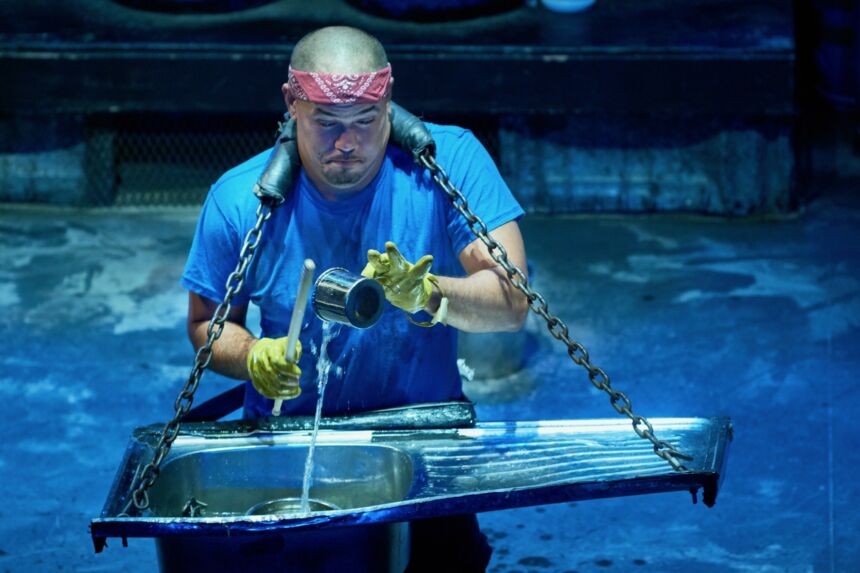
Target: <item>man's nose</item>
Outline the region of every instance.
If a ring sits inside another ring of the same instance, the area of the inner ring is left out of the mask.
[[[344,154],[351,154],[356,148],[356,140],[355,135],[350,128],[344,128],[335,141],[335,148],[340,152]]]

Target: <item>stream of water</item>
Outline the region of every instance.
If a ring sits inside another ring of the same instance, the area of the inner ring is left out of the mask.
[[[325,389],[328,380],[331,364],[327,352],[328,343],[340,333],[341,324],[332,322],[323,321],[322,336],[317,363],[318,398],[316,406],[314,425],[310,444],[305,464],[300,509],[301,513],[309,513],[310,509],[309,498],[310,487],[313,470],[313,456],[318,434]]]

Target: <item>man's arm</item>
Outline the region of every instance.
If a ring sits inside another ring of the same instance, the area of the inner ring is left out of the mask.
[[[445,321],[448,325],[467,332],[517,331],[522,327],[528,312],[527,298],[510,283],[505,272],[491,257],[487,248],[480,239],[476,239],[461,251],[459,259],[468,276],[463,278],[437,277],[443,292],[448,299],[448,312]],[[517,222],[511,221],[499,227],[489,234],[506,249],[509,261],[526,273],[526,257],[524,244]],[[434,314],[439,306],[442,295],[435,289],[425,309]]]
[[[237,379],[248,379],[247,356],[250,349],[257,340],[244,326],[247,312],[247,305],[231,307],[220,338],[214,344],[212,361],[209,365],[211,369],[226,376]],[[189,290],[189,301],[187,321],[187,331],[189,337],[196,351],[206,343],[208,337],[207,332],[208,325],[216,309],[218,304]]]

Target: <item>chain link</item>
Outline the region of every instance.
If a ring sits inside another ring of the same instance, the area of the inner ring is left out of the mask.
[[[203,373],[210,363],[213,355],[213,345],[220,337],[231,308],[232,299],[242,288],[246,271],[260,242],[264,223],[270,218],[272,211],[268,205],[261,201],[256,212],[257,219],[253,228],[249,230],[245,237],[236,269],[227,277],[225,297],[215,310],[207,328],[207,342],[197,350],[192,370],[181,392],[174,402],[175,415],[163,428],[151,460],[138,475],[131,498],[119,516],[128,516],[128,512],[133,505],[138,511],[145,511],[149,506],[148,491],[156,481],[162,463],[179,434],[182,419],[191,409],[194,395],[199,385]]]
[[[608,395],[612,407],[620,414],[627,416],[632,421],[633,429],[638,436],[651,442],[656,455],[663,459],[676,471],[688,470],[679,460],[688,460],[692,458],[680,452],[670,444],[656,438],[652,425],[646,418],[634,413],[630,399],[623,393],[613,388],[608,375],[600,368],[593,365],[590,361],[588,352],[580,343],[570,339],[568,327],[562,320],[550,313],[545,299],[537,292],[530,287],[523,271],[511,263],[503,246],[490,236],[486,225],[470,208],[465,197],[451,182],[446,172],[437,165],[431,153],[425,152],[419,156],[418,160],[430,173],[433,179],[448,197],[457,211],[463,216],[472,232],[484,243],[493,259],[503,268],[512,284],[526,296],[530,308],[545,320],[550,334],[566,345],[568,354],[574,363],[586,369],[589,379],[594,386]]]

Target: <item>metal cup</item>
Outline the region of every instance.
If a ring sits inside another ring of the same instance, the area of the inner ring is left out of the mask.
[[[374,325],[381,316],[385,299],[383,288],[377,281],[348,271],[343,268],[336,267],[327,270],[319,276],[314,286],[312,304],[315,314],[324,321],[332,321],[363,329]]]

